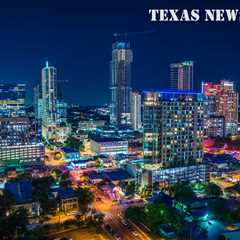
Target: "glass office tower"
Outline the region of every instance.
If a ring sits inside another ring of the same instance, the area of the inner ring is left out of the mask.
[[[131,67],[133,59],[133,55],[132,51],[130,47],[130,43],[122,42],[115,42],[112,47],[112,59],[110,64],[111,70],[111,74],[110,91],[111,95],[110,104],[110,119],[112,124],[116,126],[127,125],[131,125]]]
[[[170,75],[171,89],[174,90],[184,90],[189,91],[193,90],[194,86],[194,81],[193,68],[194,64],[193,61],[185,61],[183,62],[170,64]]]

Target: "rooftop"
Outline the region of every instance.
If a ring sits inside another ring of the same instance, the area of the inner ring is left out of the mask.
[[[91,137],[91,139],[97,142],[114,142],[123,141],[125,140],[115,137]]]
[[[14,200],[15,198],[16,203],[21,203],[28,202],[32,200],[32,185],[31,181],[27,180],[21,180],[23,181],[13,182],[8,182],[5,184],[5,188],[12,196],[13,194]]]
[[[56,193],[57,191],[57,197],[61,199],[66,199],[75,197],[75,193],[73,189],[69,187],[65,188],[59,188],[54,190]]]
[[[66,147],[62,147],[61,150],[66,153],[73,153],[78,152],[78,151],[72,148]]]

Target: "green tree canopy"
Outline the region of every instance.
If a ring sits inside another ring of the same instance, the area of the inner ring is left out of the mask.
[[[69,136],[65,142],[66,143],[64,143],[66,147],[72,148],[78,151],[79,151],[80,145],[81,147],[81,142],[76,138],[72,136]]]
[[[75,190],[76,196],[77,196],[80,210],[82,213],[83,214],[87,213],[88,209],[88,206],[92,203],[94,199],[94,195],[93,194],[88,188],[83,188],[79,187]]]
[[[222,196],[223,193],[220,187],[214,183],[209,183],[206,187],[206,191],[207,195],[213,196],[217,198],[221,196]]]
[[[171,186],[169,190],[171,195],[178,201],[183,202],[187,201],[191,201],[195,196],[195,194],[190,184],[185,182],[179,182]]]

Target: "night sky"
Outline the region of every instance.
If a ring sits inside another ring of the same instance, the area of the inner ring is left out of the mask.
[[[240,4],[230,0],[186,1],[160,0],[86,1],[90,3],[81,0],[51,1],[38,0],[24,1],[20,0],[0,5],[0,82],[13,82],[28,83],[28,103],[31,103],[32,87],[40,81],[40,71],[46,59],[58,68],[58,80],[69,80],[67,84],[61,83],[64,93],[64,97],[67,102],[87,105],[104,104],[108,102],[109,93],[108,88],[110,77],[110,71],[109,62],[111,58],[111,46],[114,40],[113,33],[118,32],[152,31],[148,34],[132,35],[129,38],[133,49],[134,56],[132,85],[135,90],[166,89],[169,85],[169,63],[185,60],[193,60],[195,64],[195,85],[197,91],[201,81],[217,81],[224,78],[240,82],[240,23],[150,23],[148,12],[148,8],[240,8]]]

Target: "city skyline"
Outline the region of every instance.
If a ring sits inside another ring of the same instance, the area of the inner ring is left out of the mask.
[[[111,58],[111,45],[116,40],[125,40],[121,37],[115,38],[113,33],[136,32],[145,32],[145,34],[130,34],[127,40],[131,43],[135,60],[132,67],[132,88],[139,91],[158,88],[165,89],[170,88],[169,64],[190,59],[194,61],[195,86],[199,92],[201,82],[216,82],[225,78],[237,83],[240,72],[238,68],[239,43],[238,23],[229,24],[225,23],[214,24],[199,23],[195,24],[187,23],[176,23],[156,24],[150,23],[147,13],[150,4],[140,4],[136,7],[131,3],[126,10],[123,3],[117,10],[110,4],[107,8],[105,4],[92,6],[92,11],[87,4],[78,4],[66,6],[62,4],[57,5],[56,11],[53,10],[54,0],[53,3],[46,5],[22,3],[20,12],[17,7],[13,8],[9,5],[4,7],[5,11],[1,13],[2,22],[0,26],[3,34],[2,45],[2,57],[1,64],[2,68],[1,83],[9,82],[14,83],[19,82],[27,84],[28,104],[32,98],[32,89],[40,80],[40,71],[47,59],[59,70],[58,78],[69,80],[69,84],[63,84],[65,89],[64,96],[67,102],[77,103],[81,105],[89,105],[104,104],[109,102],[109,62]],[[182,8],[194,6],[190,4],[180,3],[172,1],[173,6]],[[203,2],[201,8],[212,7],[207,2]],[[160,4],[156,7],[169,7],[167,3]],[[219,3],[215,8],[224,7],[224,3]],[[238,6],[228,2],[228,8]],[[101,96],[95,91],[101,89]]]

